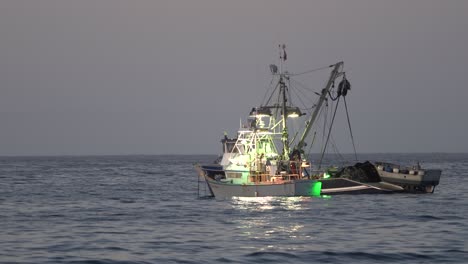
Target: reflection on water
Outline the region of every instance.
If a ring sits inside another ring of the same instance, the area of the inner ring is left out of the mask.
[[[0,263],[99,263],[116,264],[126,262],[151,263],[360,263],[466,263],[468,228],[468,194],[465,183],[468,176],[468,154],[368,155],[367,159],[398,163],[403,160],[425,160],[431,167],[443,169],[443,178],[435,193],[426,195],[400,194],[320,197],[284,197],[236,198],[231,200],[197,199],[197,184],[192,164],[204,158],[199,156],[137,156],[115,157],[28,157],[0,158]],[[211,162],[215,157],[207,156],[203,162]]]
[[[295,210],[301,210],[304,203],[309,203],[313,199],[317,199],[317,197],[274,197],[271,196],[267,197],[233,197],[231,203],[234,209],[245,210],[257,211],[280,210],[294,211]],[[329,199],[332,197],[329,195],[323,195],[318,198],[325,199]]]
[[[258,251],[287,250],[297,249],[295,243],[284,243],[292,239],[296,241],[306,241],[311,239],[310,230],[305,233],[303,221],[299,221],[290,216],[295,215],[307,209],[303,205],[310,203],[313,198],[307,197],[234,197],[231,203],[235,210],[244,211],[248,211],[248,217],[239,218],[235,220],[236,228],[239,234],[245,240],[253,240],[254,244],[245,244],[242,248],[249,248]]]
[[[232,197],[232,204],[235,209],[248,210],[257,211],[261,211],[281,209],[286,210],[301,210],[301,203],[305,200],[309,200],[312,198],[306,197]]]

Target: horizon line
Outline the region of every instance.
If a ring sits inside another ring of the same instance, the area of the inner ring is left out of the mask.
[[[167,154],[18,154],[14,155],[4,154],[0,154],[0,158],[28,157],[91,157],[120,156],[220,156],[220,154],[209,154],[205,153],[191,154],[185,154],[169,153]],[[436,151],[434,152],[365,152],[357,153],[357,155],[382,154],[443,154],[468,154],[468,152],[456,152]],[[327,153],[324,155],[354,155],[354,153]],[[308,155],[318,155],[322,153],[311,153]]]

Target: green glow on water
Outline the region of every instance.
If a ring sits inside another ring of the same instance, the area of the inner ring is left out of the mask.
[[[314,183],[313,182],[311,189],[311,196],[320,196],[321,192],[322,184],[323,183],[319,181]]]

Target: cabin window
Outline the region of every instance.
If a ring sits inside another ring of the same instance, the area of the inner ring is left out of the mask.
[[[231,172],[227,173],[228,178],[242,178],[242,173],[240,172]]]

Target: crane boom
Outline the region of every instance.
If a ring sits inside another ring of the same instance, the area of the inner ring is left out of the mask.
[[[315,121],[324,102],[327,98],[327,96],[331,88],[333,83],[337,78],[343,74],[344,73],[340,71],[343,65],[342,61],[330,66],[330,67],[334,67],[330,75],[330,77],[324,89],[322,89],[320,97],[311,116],[297,145],[296,149],[303,153],[303,148],[305,145],[305,140],[311,128]]]

